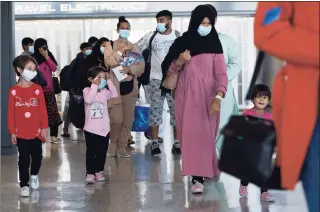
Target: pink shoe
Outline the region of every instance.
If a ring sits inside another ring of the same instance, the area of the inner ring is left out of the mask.
[[[91,174],[87,174],[85,182],[87,183],[85,184],[94,184],[95,180],[95,176]]]
[[[102,171],[95,174],[95,179],[100,182],[103,181],[105,181],[104,173]]]
[[[191,191],[193,194],[202,194],[204,191],[204,185],[198,182],[197,182],[192,186]]]
[[[260,199],[262,200],[260,201],[270,202],[274,202],[274,198],[267,192],[263,192],[265,193],[262,193]]]
[[[247,186],[244,186],[240,185],[239,192],[240,196],[243,197],[248,197],[248,193]]]

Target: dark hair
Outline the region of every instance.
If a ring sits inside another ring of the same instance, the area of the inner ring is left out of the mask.
[[[17,56],[13,61],[13,67],[18,77],[19,75],[20,77],[20,73],[17,69],[18,67],[22,69],[26,66],[27,63],[31,61],[32,62],[36,65],[37,68],[38,65],[35,59],[30,56],[26,55],[19,55],[21,56]]]
[[[120,24],[124,22],[129,24],[130,27],[130,24],[128,20],[126,20],[125,16],[120,16],[119,18],[119,22],[117,24],[117,29],[121,28],[120,27]]]
[[[271,92],[270,88],[266,85],[262,84],[258,84],[254,86],[253,91],[251,96],[251,100],[253,100],[258,97],[267,96],[269,99],[270,101],[271,97]]]
[[[95,66],[91,68],[90,68],[87,73],[87,77],[90,78],[94,78],[92,79],[96,78],[97,75],[102,72],[107,72],[107,70],[103,67],[99,66]]]
[[[110,39],[103,37],[101,37],[96,43],[93,47],[92,49],[92,53],[94,53],[91,55],[96,55],[94,56],[98,57],[103,61],[104,59],[102,58],[104,58],[102,53],[100,51],[100,47],[102,43],[110,41],[108,40]]]
[[[212,5],[210,4],[206,4],[207,8],[208,6],[213,12],[216,20],[218,14],[216,8]]]
[[[27,46],[29,45],[27,44],[33,44],[34,42],[34,40],[33,39],[29,37],[26,37],[22,39],[22,47]]]
[[[43,55],[39,52],[39,49],[46,45],[49,56],[53,62],[57,65],[59,65],[58,64],[55,58],[49,49],[47,42],[48,41],[43,38],[37,38],[34,43],[34,52],[31,56],[36,59],[37,63],[40,64],[41,64],[46,61],[46,60]]]
[[[91,45],[97,42],[98,40],[99,39],[93,36],[88,39],[88,43],[92,44]]]
[[[171,21],[172,17],[172,13],[170,11],[166,10],[163,10],[161,11],[156,14],[156,18],[163,17],[163,16],[168,17]]]
[[[85,42],[80,45],[80,49],[83,50],[85,48],[92,47],[90,43],[89,42]]]

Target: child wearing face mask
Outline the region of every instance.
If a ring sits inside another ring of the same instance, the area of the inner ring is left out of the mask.
[[[272,115],[266,111],[266,107],[268,106],[271,99],[271,92],[268,86],[266,85],[261,84],[257,84],[254,88],[253,94],[251,99],[254,105],[254,107],[245,111],[244,111],[243,115],[252,116],[253,116],[269,120],[272,120]],[[269,194],[267,189],[265,188],[261,188],[261,200],[264,201],[269,202],[273,202],[274,198]],[[241,184],[239,189],[239,193],[241,197],[247,197],[248,195],[248,189],[247,191],[248,182],[241,180]]]
[[[108,111],[108,100],[109,100],[118,96],[117,90],[114,85],[110,79],[109,74],[106,69],[102,67],[97,66],[88,70],[88,79],[91,84],[91,86],[84,89],[83,93],[85,105],[85,125],[84,127],[86,143],[87,148],[86,153],[86,170],[87,168],[86,180],[85,180],[87,184],[92,184],[96,181],[104,181],[104,168],[109,142],[110,123]]]
[[[42,157],[42,143],[46,141],[48,124],[48,119],[43,90],[41,86],[31,82],[37,74],[36,70],[37,66],[36,62],[32,57],[25,55],[20,55],[14,59],[13,64],[16,73],[20,78],[16,85],[11,88],[9,92],[8,109],[8,128],[12,144],[17,144],[19,155],[19,171],[20,185],[21,189],[20,194],[23,197],[27,197],[30,195],[29,186],[29,177],[31,173],[31,188],[35,190],[39,188],[39,183],[38,176],[41,165]],[[29,173],[30,159],[31,157],[31,169]]]

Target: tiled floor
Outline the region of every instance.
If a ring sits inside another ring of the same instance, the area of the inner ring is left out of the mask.
[[[162,146],[163,154],[158,157],[151,157],[150,152],[150,146],[141,134],[136,134],[135,139],[138,143],[131,148],[132,154],[132,159],[120,159],[108,158],[105,170],[108,181],[90,186],[85,186],[84,182],[85,168],[85,144],[81,134],[75,131],[73,136],[77,141],[66,139],[60,144],[43,144],[44,156],[40,177],[41,187],[38,192],[33,192],[31,198],[19,198],[17,163],[17,156],[1,156],[1,212],[14,212],[18,211],[25,212],[110,212],[185,212],[189,211],[206,212],[306,212],[305,201],[300,184],[294,192],[271,192],[276,198],[276,204],[260,204],[259,189],[253,186],[249,188],[250,192],[246,208],[245,200],[239,200],[238,191],[239,181],[227,175],[222,175],[220,182],[207,181],[205,194],[201,196],[190,195],[190,187],[189,180],[181,175],[181,158],[171,154],[172,139],[170,129],[166,129],[166,135]]]

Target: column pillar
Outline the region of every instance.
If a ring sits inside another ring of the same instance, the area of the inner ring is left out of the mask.
[[[1,155],[7,155],[16,154],[17,152],[16,146],[11,144],[11,138],[8,134],[7,118],[8,100],[8,96],[9,90],[15,82],[15,74],[12,65],[15,53],[14,52],[14,40],[15,36],[14,29],[14,7],[13,2],[1,2],[0,14],[1,22],[1,51],[0,56],[1,60],[0,64],[1,70],[0,68],[1,92],[1,106],[0,115],[1,119],[0,132],[1,136],[0,140],[1,144]]]

